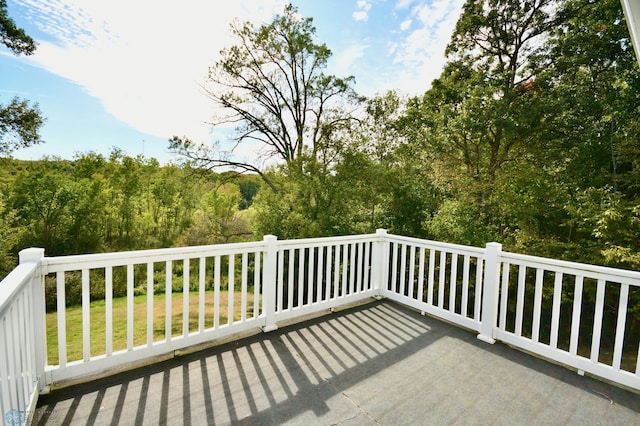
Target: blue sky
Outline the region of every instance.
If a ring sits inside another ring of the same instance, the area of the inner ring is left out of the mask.
[[[259,23],[269,21],[286,3],[281,0],[235,0],[222,3],[211,0],[188,0],[181,2],[145,0],[8,0],[9,15],[39,43],[36,53],[29,57],[17,57],[4,48],[0,47],[0,102],[6,102],[15,95],[37,102],[47,121],[42,130],[44,144],[13,152],[15,158],[38,159],[46,155],[72,159],[74,154],[92,151],[107,155],[114,146],[131,155],[143,154],[166,163],[173,159],[167,151],[169,137],[174,135],[187,136],[197,141],[209,142],[224,139],[224,130],[212,129],[207,123],[215,112],[210,100],[201,93],[200,84],[204,83],[208,67],[216,61],[220,50],[233,44],[228,29],[233,18]],[[313,18],[319,42],[326,44],[334,52],[327,72],[341,77],[352,75],[356,78],[355,90],[369,96],[391,89],[410,95],[422,94],[440,73],[445,60],[443,53],[463,4],[461,0],[293,0],[301,15]],[[239,156],[251,157],[249,148]]]

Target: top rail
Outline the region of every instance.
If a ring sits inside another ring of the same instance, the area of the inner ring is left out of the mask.
[[[326,237],[314,238],[282,240],[278,240],[278,244],[279,248],[286,249],[293,247],[305,246],[306,247],[317,247],[348,242],[348,243],[369,242],[380,237],[376,234],[364,234],[362,235]]]
[[[96,268],[153,262],[161,262],[219,255],[239,254],[258,251],[265,252],[267,247],[264,241],[224,244],[157,249],[105,253],[47,257],[42,262],[45,273],[52,273],[71,270],[80,270],[88,267]],[[363,235],[283,240],[278,240],[278,249],[288,249],[292,247],[318,247],[333,243],[338,244],[348,242],[365,242],[377,238],[377,234],[367,234]]]
[[[602,279],[616,278],[612,281],[620,282],[624,282],[631,285],[640,286],[640,272],[636,271],[620,269],[596,265],[586,264],[568,261],[533,256],[506,252],[501,252],[501,259],[503,262],[531,267],[557,271],[566,274],[581,276],[585,278]]]
[[[263,251],[267,250],[263,241],[256,242],[184,247],[120,252],[49,257],[43,260],[44,273],[53,273],[63,271],[84,269],[88,267],[96,268],[146,263],[151,261],[158,262],[206,257],[220,255],[238,254],[248,252]]]
[[[4,317],[7,311],[11,306],[22,290],[32,279],[34,273],[39,266],[37,263],[27,263],[18,265],[2,282],[0,286],[0,318]]]
[[[420,239],[418,238],[401,236],[393,234],[388,234],[388,240],[391,242],[399,242],[413,245],[417,247],[433,248],[438,250],[451,251],[464,255],[468,255],[480,258],[484,258],[486,251],[485,247],[476,247],[442,242],[431,240]]]

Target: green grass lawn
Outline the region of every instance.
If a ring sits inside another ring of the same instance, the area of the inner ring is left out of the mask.
[[[83,350],[82,319],[82,306],[75,306],[66,308],[67,362],[82,359]],[[106,354],[106,308],[104,300],[92,302],[90,306],[90,332],[91,356]],[[112,308],[113,352],[127,348],[127,297],[113,298]],[[134,296],[134,346],[146,344],[147,340],[147,295]],[[58,345],[57,312],[51,312],[46,315],[48,364],[53,365],[58,365]],[[164,340],[166,323],[165,316],[165,305],[166,295],[154,295],[154,312],[153,327],[154,341]],[[183,293],[174,293],[172,297],[172,312],[171,327],[173,336],[181,335],[183,331]],[[198,331],[198,317],[199,301],[197,293],[190,293],[189,308],[189,331]],[[214,319],[213,300],[214,295],[213,291],[206,291],[205,296],[205,328],[212,327]],[[228,292],[220,291],[220,325],[226,324],[228,320]],[[234,295],[234,320],[240,320],[241,294],[237,291]],[[248,294],[247,303],[248,316],[253,315],[253,294]]]

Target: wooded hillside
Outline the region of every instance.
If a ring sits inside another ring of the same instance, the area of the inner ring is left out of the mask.
[[[393,91],[367,99],[354,95],[351,78],[339,79],[319,73],[330,56],[330,50],[315,41],[311,20],[298,20],[291,6],[271,24],[257,29],[248,24],[234,29],[247,46],[259,46],[265,56],[248,62],[240,47],[229,49],[213,73],[218,89],[223,82],[237,89],[234,95],[212,91],[212,100],[233,111],[226,119],[235,120],[240,115],[237,144],[248,138],[263,138],[265,149],[279,159],[279,166],[267,168],[222,161],[213,150],[186,138],[173,138],[169,146],[189,161],[183,164],[161,166],[153,159],[128,156],[116,149],[108,158],[88,152],[70,160],[19,161],[0,158],[0,273],[7,273],[15,264],[18,250],[30,246],[44,247],[48,255],[112,251],[257,239],[268,233],[287,238],[365,233],[381,227],[398,234],[480,246],[490,241],[502,242],[504,250],[640,270],[640,75],[619,0],[468,1],[452,36],[445,69],[422,96],[407,99]],[[289,94],[279,86],[299,75],[308,76]],[[210,171],[219,165],[254,172],[246,175]],[[273,96],[258,96],[258,87],[274,89]],[[270,82],[243,79],[242,71]],[[242,97],[237,81],[245,81],[247,97]],[[283,49],[293,60],[283,64]],[[316,74],[302,72],[311,63]],[[299,36],[277,39],[277,33]]]

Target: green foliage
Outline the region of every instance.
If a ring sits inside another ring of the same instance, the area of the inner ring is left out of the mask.
[[[66,232],[72,221],[71,209],[78,199],[79,189],[69,176],[50,169],[39,167],[19,177],[15,184],[13,206],[18,212],[26,228],[25,238],[34,245],[45,248],[46,252],[52,255],[65,253],[69,240],[70,235]]]
[[[307,185],[311,182],[300,174],[297,180],[286,177],[284,173],[273,173],[270,177],[278,187],[278,192],[268,191],[261,191],[254,200],[254,207],[256,214],[254,225],[254,231],[257,236],[272,234],[276,235],[281,239],[318,236],[324,233],[317,222],[320,207],[318,202],[323,203],[318,198],[321,194],[316,193],[317,185],[313,188]],[[326,186],[323,190],[329,190]],[[305,178],[304,182],[301,178]]]
[[[6,0],[0,0],[0,42],[10,49],[14,54],[24,54],[29,55],[35,53],[36,44],[33,39],[24,32],[24,30],[16,26],[14,21],[8,16]]]
[[[247,175],[239,182],[239,186],[241,197],[242,197],[240,201],[239,206],[241,210],[248,209],[252,204],[254,199],[261,187],[261,183],[258,177],[254,175]]]
[[[31,105],[26,101],[15,97],[7,105],[0,103],[0,157],[10,155],[13,150],[43,142],[38,132],[44,123],[44,119],[41,115],[37,104]],[[24,30],[16,26],[14,21],[8,16],[6,0],[0,0],[0,42],[12,51],[15,55],[22,54],[29,55],[33,54],[36,48],[36,44],[32,38],[26,34]]]
[[[444,201],[433,217],[425,220],[425,226],[433,238],[440,241],[477,246],[483,246],[487,241],[491,241],[493,238],[486,226],[486,219],[478,208],[472,204],[466,203],[462,200],[449,199]]]
[[[38,104],[30,105],[27,101],[17,98],[13,98],[7,105],[0,104],[0,155],[8,155],[16,149],[31,146],[42,142],[39,131],[45,121],[38,108]]]
[[[590,231],[595,243],[608,264],[627,267],[634,269],[640,269],[640,204],[627,200],[621,193],[613,191],[612,187],[590,188],[580,193],[577,198],[577,207],[574,213],[581,222],[581,226]]]
[[[197,245],[217,243],[226,243],[240,241],[253,235],[248,224],[250,216],[245,209],[244,213],[238,210],[242,200],[238,186],[229,182],[218,187],[203,187],[192,217],[192,224],[183,234],[179,241],[187,245]]]
[[[16,212],[7,206],[4,194],[0,194],[0,277],[7,275],[17,264],[17,254],[14,249],[21,237],[22,229],[18,224]]]
[[[0,198],[0,275],[4,277],[15,266],[19,249],[34,246],[43,247],[47,256],[170,247],[180,245],[244,241],[251,236],[252,209],[247,207],[261,186],[259,177],[235,175],[230,182],[229,177],[171,164],[161,167],[156,160],[129,156],[115,149],[108,158],[94,153],[79,155],[72,161],[49,159],[30,162],[1,158],[0,183],[3,192]],[[243,198],[240,187],[248,188]],[[118,294],[123,294],[124,289],[113,289]],[[242,202],[246,208],[240,211]]]
[[[194,162],[160,167],[156,160],[127,156],[117,149],[107,158],[89,153],[67,162],[4,163],[0,178],[5,197],[0,208],[0,235],[7,236],[2,251],[14,254],[6,262],[13,263],[18,248],[42,244],[49,254],[94,252],[240,241],[273,233],[282,239],[372,232],[381,226],[394,233],[481,246],[492,239],[502,242],[505,249],[551,257],[633,268],[640,268],[640,76],[618,0],[589,1],[579,0],[521,2],[513,0],[468,0],[449,45],[449,63],[423,96],[406,100],[392,91],[364,100],[351,91],[351,78],[341,79],[321,73],[332,52],[316,41],[311,19],[300,18],[291,5],[267,25],[234,24],[232,31],[243,43],[224,50],[222,60],[211,69],[212,98],[233,112],[219,121],[242,115],[237,141],[257,138],[281,163],[269,170],[234,162],[216,146],[206,147],[178,137],[171,142]],[[297,73],[300,92],[284,92],[286,78],[312,65],[314,72]],[[216,174],[208,169],[222,164],[255,174],[242,175],[235,171]],[[335,96],[360,111],[358,115],[327,101]],[[239,92],[227,90],[240,80],[246,84]]]
[[[555,2],[540,0],[523,4],[518,1],[468,0],[448,46],[449,60],[441,75],[421,97],[408,100],[405,111],[394,123],[413,158],[420,159],[424,175],[422,182],[430,182],[435,204],[425,204],[430,212],[423,220],[425,229],[431,237],[462,243],[484,244],[486,238],[498,240],[508,249],[545,256],[630,267],[637,267],[638,242],[635,238],[637,219],[640,141],[640,77],[619,2],[612,0],[593,2],[578,0]]]

